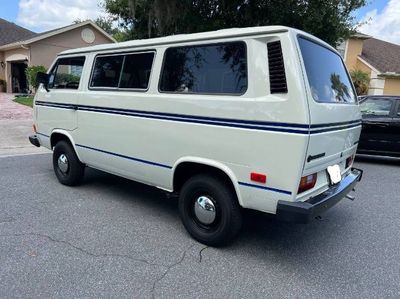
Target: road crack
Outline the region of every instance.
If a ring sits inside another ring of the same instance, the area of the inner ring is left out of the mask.
[[[108,258],[112,257],[129,259],[138,262],[144,263],[151,266],[155,266],[168,268],[169,266],[163,264],[150,262],[144,259],[134,257],[134,256],[122,254],[106,253],[100,254],[91,252],[81,247],[75,245],[67,241],[63,240],[59,240],[52,237],[48,235],[39,233],[24,233],[20,234],[4,234],[0,235],[0,237],[11,237],[30,236],[34,236],[43,238],[55,243],[59,243],[65,245],[78,251],[86,255],[88,255],[92,257],[101,258]]]
[[[181,264],[184,260],[186,256],[188,250],[190,250],[195,244],[193,244],[187,248],[183,253],[180,259],[175,263],[167,267],[167,268],[161,276],[153,282],[152,288],[151,290],[152,298],[155,298],[155,292],[157,284],[161,282],[171,270],[173,268]]]
[[[201,263],[203,258],[202,254],[204,250],[207,250],[205,249],[209,248],[209,246],[206,246],[202,248],[199,252],[199,263]]]

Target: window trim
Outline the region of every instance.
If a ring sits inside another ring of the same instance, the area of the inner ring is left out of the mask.
[[[82,86],[81,83],[83,75],[82,77],[82,75],[84,71],[84,67],[87,60],[87,56],[65,56],[67,57],[58,56],[56,62],[53,66],[48,74],[50,75],[54,72],[56,74],[59,64],[59,60],[63,59],[78,58],[82,58],[84,59],[82,69],[81,76],[80,76],[78,88],[54,88],[54,86],[55,74],[54,77],[52,87],[48,86],[48,89],[51,90],[80,90],[78,89]]]
[[[317,40],[310,38],[310,37],[303,34],[298,33],[297,35],[296,33],[296,41],[299,55],[302,66],[303,71],[304,70],[303,74],[303,78],[305,79],[306,88],[310,89],[310,95],[314,102],[319,104],[352,105],[359,105],[359,102],[357,94],[349,72],[347,68],[343,58],[341,56],[337,51],[332,49],[326,45]],[[322,47],[328,50],[334,54],[338,56],[341,61],[346,73],[351,86],[353,90],[354,98],[355,96],[355,101],[350,103],[346,102],[332,102],[318,101],[312,96],[311,91],[311,87],[310,83],[308,79],[308,75],[305,66],[304,58],[301,50],[299,42],[299,38],[302,38],[306,40]]]
[[[212,43],[200,44],[184,45],[168,47],[164,49],[163,58],[162,64],[160,70],[158,84],[158,92],[162,94],[187,95],[206,95],[227,96],[233,96],[237,97],[242,96],[247,93],[249,85],[249,81],[248,77],[249,73],[249,61],[248,56],[247,45],[246,41],[242,40],[229,40],[231,41]],[[185,48],[202,47],[209,46],[213,46],[227,44],[231,43],[239,43],[244,44],[244,48],[246,61],[246,86],[245,90],[241,93],[207,93],[189,92],[167,91],[163,91],[160,89],[162,76],[164,69],[166,57],[166,53],[168,49]]]
[[[127,51],[115,53],[97,53],[93,59],[90,76],[88,82],[88,90],[99,91],[117,91],[122,92],[126,91],[145,92],[149,90],[153,73],[154,63],[156,59],[157,50],[153,49],[149,49],[149,50]],[[150,70],[150,74],[148,82],[146,89],[138,88],[121,88],[119,87],[121,80],[121,76],[125,62],[125,56],[132,54],[143,54],[145,53],[153,53],[153,58]],[[123,56],[123,60],[119,76],[118,87],[92,87],[91,84],[93,76],[96,60],[99,57],[110,57],[113,56]]]

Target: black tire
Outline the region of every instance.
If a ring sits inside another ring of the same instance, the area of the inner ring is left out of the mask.
[[[83,178],[84,174],[85,165],[80,162],[72,146],[68,142],[64,141],[59,141],[54,148],[53,153],[53,166],[55,174],[60,183],[64,185],[71,186],[75,186],[81,183]],[[59,159],[63,154],[66,158],[67,164],[66,171],[62,171],[59,165]]]
[[[191,178],[184,184],[179,197],[179,214],[186,229],[193,238],[200,242],[210,246],[221,246],[226,245],[232,241],[239,233],[242,225],[242,218],[241,207],[239,206],[235,192],[222,180],[214,176],[201,174]],[[212,223],[206,225],[197,218],[194,206],[197,199],[202,196],[206,196],[212,202],[215,207],[215,218]]]

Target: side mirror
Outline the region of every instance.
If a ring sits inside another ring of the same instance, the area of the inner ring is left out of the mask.
[[[36,79],[38,83],[42,83],[47,92],[49,92],[48,86],[49,82],[49,75],[46,73],[42,72],[38,72],[36,76]]]

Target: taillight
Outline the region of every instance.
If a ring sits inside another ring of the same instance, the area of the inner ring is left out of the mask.
[[[311,189],[315,186],[317,179],[317,173],[312,174],[307,176],[304,176],[301,178],[298,190],[298,193],[302,193],[303,192]]]
[[[353,161],[353,156],[351,156],[347,158],[346,161],[346,169],[352,165]]]

